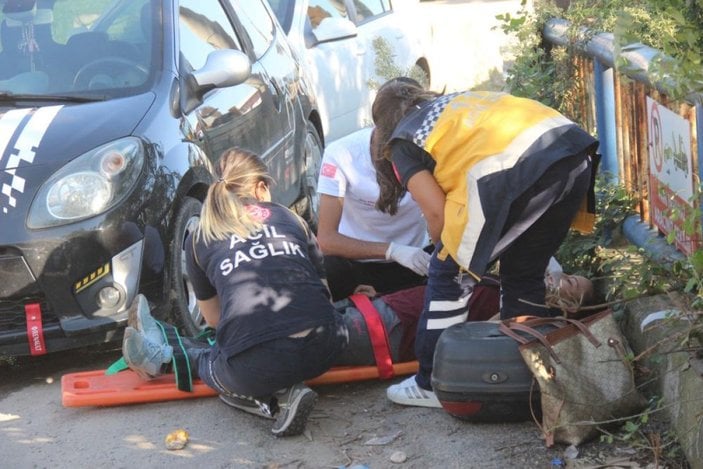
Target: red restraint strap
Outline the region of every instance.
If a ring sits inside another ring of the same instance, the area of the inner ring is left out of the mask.
[[[379,379],[388,379],[394,376],[392,360],[390,353],[390,348],[386,330],[380,315],[367,296],[360,294],[352,294],[350,298],[362,315],[365,321],[372,346],[375,359],[379,374]]]
[[[27,335],[29,344],[30,352],[33,356],[47,354],[44,339],[42,320],[42,314],[39,303],[25,304],[26,325]]]

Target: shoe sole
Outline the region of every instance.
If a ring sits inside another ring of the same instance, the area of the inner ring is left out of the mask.
[[[417,407],[430,408],[442,408],[441,403],[429,403],[418,401],[402,400],[398,400],[388,397],[389,400],[394,403],[400,405]]]
[[[292,407],[286,412],[286,420],[278,428],[274,427],[271,432],[276,436],[280,437],[300,435],[304,430],[309,416],[313,408],[318,396],[313,390],[307,390],[302,396],[291,404]]]
[[[128,326],[125,330],[122,349],[123,357],[130,368],[139,375],[142,379],[147,380],[152,379],[158,376],[158,374],[153,374],[147,371],[143,358],[146,356],[143,343],[143,337],[139,331]],[[137,362],[136,358],[143,359]],[[135,356],[131,353],[133,352]]]
[[[128,316],[127,325],[144,334],[145,332],[144,322],[140,313],[142,304],[144,310],[149,317],[148,320],[157,323],[157,321],[152,317],[148,302],[142,294],[139,294],[133,301],[128,311]],[[152,341],[157,341],[162,343],[166,343],[163,331],[159,329],[158,333],[149,332],[154,336],[146,336]]]
[[[138,322],[138,318],[137,316],[139,305],[140,299],[138,295],[133,301],[128,310],[127,318],[127,325],[133,328],[138,331],[140,330]]]

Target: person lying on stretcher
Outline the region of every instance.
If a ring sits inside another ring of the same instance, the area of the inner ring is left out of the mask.
[[[418,286],[379,296],[371,285],[359,285],[353,293],[369,297],[383,324],[390,348],[389,353],[393,363],[409,362],[416,359],[414,349],[415,333],[420,315],[422,311],[425,286]],[[349,298],[334,302],[334,309],[348,330],[349,344],[340,354],[335,361],[333,366],[372,366],[376,364],[367,325],[363,315],[352,300]],[[547,288],[546,307],[562,310],[565,314],[570,316],[576,313],[580,306],[591,304],[594,299],[594,290],[592,282],[586,277],[564,273],[558,264],[552,263],[545,276]],[[470,300],[467,321],[497,320],[499,313],[500,290],[497,278],[487,274],[477,285]],[[145,302],[142,307],[148,308]]]

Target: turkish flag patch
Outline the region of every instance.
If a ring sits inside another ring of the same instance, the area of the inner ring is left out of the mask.
[[[337,167],[333,165],[328,163],[324,163],[322,166],[321,171],[321,175],[327,177],[332,178],[334,177],[336,173]]]

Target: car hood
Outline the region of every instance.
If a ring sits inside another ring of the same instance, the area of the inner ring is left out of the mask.
[[[40,186],[58,169],[69,161],[102,144],[126,136],[131,135],[154,101],[154,93],[147,93],[113,100],[78,104],[60,104],[32,107],[25,107],[0,105],[0,225],[17,217],[17,221],[24,220],[28,206]]]

